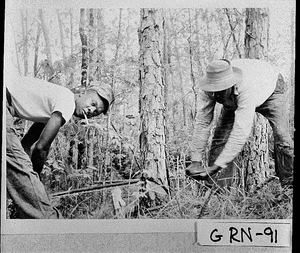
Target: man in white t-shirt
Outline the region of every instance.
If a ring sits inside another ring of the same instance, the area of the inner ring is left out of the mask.
[[[186,170],[187,175],[202,180],[206,180],[221,170],[231,170],[234,159],[242,149],[250,134],[255,114],[256,111],[268,119],[273,130],[274,140],[275,170],[283,186],[288,185],[292,185],[293,177],[294,143],[289,134],[286,92],[287,88],[282,76],[277,70],[268,63],[261,60],[253,59],[241,59],[230,61],[222,59],[213,61],[207,66],[206,75],[200,79],[200,87],[201,91],[199,104],[191,146],[191,157],[192,163]],[[212,140],[208,161],[208,168],[202,167],[200,162],[206,148],[210,134],[210,129],[213,117],[215,105],[217,102],[223,105]]]
[[[52,142],[56,136],[60,128],[71,119],[72,115],[81,118],[85,117],[90,118],[107,112],[109,107],[113,100],[113,93],[110,85],[94,83],[89,86],[84,93],[75,96],[68,88],[45,81],[40,79],[27,77],[11,77],[5,79],[6,91],[6,150],[7,172],[7,188],[9,196],[13,201],[17,211],[17,218],[62,218],[57,209],[51,206],[50,201],[39,178],[45,162]],[[14,117],[29,120],[34,122],[21,141],[16,134],[13,125]]]

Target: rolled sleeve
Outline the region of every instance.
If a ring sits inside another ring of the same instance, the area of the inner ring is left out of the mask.
[[[255,107],[250,101],[246,103],[246,102],[239,106],[235,112],[235,119],[232,131],[231,132],[223,150],[214,163],[220,167],[225,168],[227,164],[233,161],[236,156],[240,153],[244,146],[251,132],[253,124],[255,113]]]
[[[191,160],[194,161],[200,161],[201,159],[209,138],[210,134],[210,129],[212,120],[214,115],[215,101],[210,98],[205,92],[201,91],[200,93],[197,114],[194,127],[192,140],[190,145],[191,155]]]

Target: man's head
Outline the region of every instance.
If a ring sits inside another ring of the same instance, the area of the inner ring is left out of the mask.
[[[239,68],[232,67],[230,61],[229,61],[225,59],[221,59],[219,60],[215,60],[209,63],[206,70],[206,74],[204,77],[200,78],[200,89],[201,89],[208,92],[217,92],[226,90],[240,82],[242,79],[242,72]]]
[[[75,110],[74,115],[80,118],[84,118],[84,114],[85,115],[89,118],[100,115],[102,113],[106,114],[114,98],[113,92],[111,87],[107,84],[92,83],[86,90],[83,94],[81,94],[75,99],[75,103],[76,107]]]

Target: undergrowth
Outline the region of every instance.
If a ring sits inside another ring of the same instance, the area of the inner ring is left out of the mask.
[[[151,201],[141,185],[130,185],[120,187],[122,192],[122,198],[126,204],[117,210],[113,203],[112,190],[108,189],[95,192],[63,197],[56,199],[56,205],[62,212],[65,218],[113,219],[118,219],[122,218],[131,219],[202,219],[292,219],[293,207],[293,190],[289,188],[282,188],[278,180],[274,179],[249,194],[237,189],[219,189],[216,187],[211,189],[205,186],[204,182],[198,182],[192,179],[186,178],[183,182],[181,177],[178,185],[172,189],[169,195],[156,194],[156,202]]]

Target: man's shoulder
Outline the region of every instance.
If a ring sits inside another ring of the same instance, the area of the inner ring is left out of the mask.
[[[270,63],[264,60],[256,59],[236,59],[231,61],[232,65],[232,66],[236,67],[245,68],[256,68],[258,69],[263,67],[268,68],[275,68]]]
[[[257,59],[238,59],[232,61],[232,66],[238,68],[242,70],[244,79],[248,77],[252,80],[254,81],[256,77],[261,79],[263,75],[266,79],[268,79],[273,80],[273,76],[277,76],[276,74],[280,73],[279,72],[278,68],[266,61]]]
[[[26,86],[26,89],[30,90],[33,92],[46,91],[46,90],[54,92],[58,97],[60,94],[61,93],[67,93],[74,94],[68,88],[58,84],[52,83],[42,79],[38,78],[25,76],[22,76],[18,78],[18,83],[17,85],[24,87]]]

